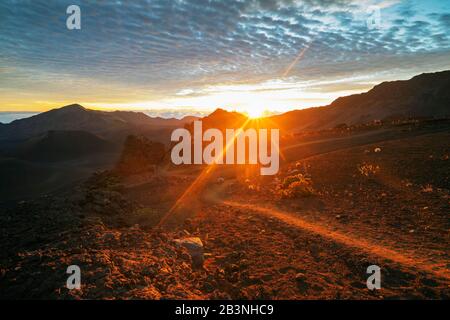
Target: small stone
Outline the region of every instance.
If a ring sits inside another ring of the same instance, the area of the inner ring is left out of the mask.
[[[295,280],[297,284],[298,289],[302,292],[305,292],[308,288],[309,286],[306,280],[307,280],[306,276],[302,273],[297,273],[295,277]]]
[[[214,285],[208,282],[205,282],[202,287],[203,291],[207,292],[205,293],[210,293],[214,291],[215,289]]]
[[[181,239],[177,239],[176,238],[175,243],[186,248],[188,252],[191,256],[193,264],[193,266],[197,267],[201,267],[203,266],[204,258],[204,249],[203,244],[200,238],[196,237],[190,237],[188,238]]]

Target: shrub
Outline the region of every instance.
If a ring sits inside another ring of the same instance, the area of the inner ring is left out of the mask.
[[[296,174],[298,175],[294,175],[286,177],[283,181],[282,186],[284,188],[288,188],[293,182],[300,181],[304,179],[302,174]]]
[[[363,164],[358,166],[358,170],[360,173],[362,175],[366,177],[371,177],[375,175],[379,172],[380,168],[378,165],[367,164]]]
[[[312,184],[312,179],[308,178],[301,174],[296,174],[298,175],[294,175],[286,177],[281,185],[278,189],[279,194],[284,198],[289,198],[306,197],[311,196],[315,194]]]
[[[424,186],[421,191],[424,193],[429,193],[433,192],[433,186],[429,184],[428,184]]]

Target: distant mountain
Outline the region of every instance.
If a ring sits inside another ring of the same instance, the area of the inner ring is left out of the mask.
[[[184,117],[180,120],[180,121],[184,123],[190,123],[201,118],[197,117],[198,116],[186,116]]]
[[[17,140],[29,138],[52,130],[63,131],[85,131],[99,136],[103,138],[114,138],[134,133],[144,133],[147,131],[158,130],[175,127],[183,127],[186,122],[190,122],[191,119],[186,120],[155,118],[150,117],[140,112],[118,111],[110,112],[91,110],[85,108],[78,104],[74,104],[57,109],[55,109],[24,119],[16,120],[9,124],[2,124],[0,127],[0,140]]]
[[[402,81],[384,82],[376,86],[368,92],[339,98],[327,106],[291,111],[283,114],[266,117],[264,123],[265,128],[279,128],[286,131],[314,130],[330,128],[343,124],[350,125],[362,124],[377,120],[413,119],[426,118],[432,119],[441,118],[450,118],[450,71],[439,72],[419,75],[409,80]],[[211,114],[201,119],[203,123],[203,128],[216,128],[220,129],[231,128],[238,128],[248,119],[245,115],[235,112],[229,112],[222,109],[218,109]],[[258,126],[259,120],[250,119],[247,124],[248,127]]]
[[[85,131],[49,131],[29,139],[17,145],[13,150],[10,155],[16,158],[33,161],[60,161],[78,159],[82,157],[101,153],[112,152],[117,152],[118,148],[110,142]]]
[[[291,131],[325,129],[341,124],[351,125],[365,123],[375,120],[384,120],[414,118],[441,118],[450,117],[450,71],[439,72],[419,75],[409,80],[403,81],[384,82],[376,86],[368,92],[339,98],[327,106],[293,111],[278,115],[267,117],[266,126]],[[174,119],[152,118],[140,112],[122,111],[107,112],[86,109],[79,105],[75,104],[46,112],[27,118],[14,121],[9,124],[0,124],[0,144],[2,141],[28,139],[49,131],[84,131],[95,135],[101,138],[121,143],[128,134],[145,135],[156,141],[167,142],[171,130],[176,127],[191,126],[196,117],[186,117],[180,120]],[[247,120],[246,116],[236,112],[228,112],[222,109],[218,109],[202,119],[204,128],[237,128]],[[253,119],[248,125],[254,124]]]
[[[215,128],[219,129],[224,130],[228,128],[238,128],[242,126],[248,118],[246,116],[240,113],[236,112],[230,112],[219,108],[209,115],[205,117],[201,118],[203,130],[210,128]],[[188,124],[190,125],[186,125],[187,128],[192,130],[192,123]]]
[[[268,118],[273,127],[278,127],[287,130],[303,130],[308,129],[312,130],[330,128],[343,123],[350,125],[366,123],[375,120],[384,120],[414,118],[450,118],[450,71],[441,72],[418,75],[409,80],[403,81],[384,82],[376,86],[368,92],[339,98],[328,106],[322,107],[297,110],[274,116]]]

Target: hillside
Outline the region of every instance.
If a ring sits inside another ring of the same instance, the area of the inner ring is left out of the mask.
[[[19,299],[281,299],[285,300],[312,299],[448,299],[450,295],[448,232],[449,228],[449,166],[448,155],[449,123],[425,123],[405,131],[403,125],[384,128],[392,133],[386,140],[374,142],[369,136],[364,143],[359,135],[345,135],[346,144],[335,150],[336,139],[328,138],[327,145],[314,155],[305,154],[303,149],[292,149],[278,176],[264,178],[225,166],[215,166],[210,175],[200,173],[192,167],[163,169],[154,175],[139,175],[139,179],[123,179],[107,171],[94,174],[84,183],[74,188],[56,192],[6,208],[0,216],[0,223],[5,226],[0,234],[0,267],[2,274],[1,298]],[[279,196],[279,188],[300,172],[308,176],[313,186],[313,194],[286,198]],[[13,186],[18,193],[21,182],[43,171],[35,166],[34,171],[19,171],[14,176],[6,170],[0,172],[10,178],[0,182],[10,193]],[[65,266],[82,263],[82,290],[67,290]],[[366,288],[367,268],[370,264],[382,267],[382,290],[371,291]],[[178,243],[189,240],[197,242],[195,251]],[[324,137],[317,137],[316,144],[324,144]],[[158,221],[169,216],[166,223],[159,226]],[[36,183],[33,187],[42,189],[43,183]],[[217,183],[217,177],[223,177],[223,183]],[[373,169],[369,172],[363,171],[363,167]],[[24,165],[14,161],[19,169]],[[297,137],[297,143],[304,141]]]
[[[352,125],[365,123],[377,120],[386,120],[416,118],[445,118],[450,116],[450,71],[439,72],[419,75],[409,80],[400,81],[384,82],[376,86],[368,92],[339,98],[327,106],[292,111],[279,115],[268,117],[268,126],[288,130],[313,130],[329,128],[342,124]],[[105,112],[87,109],[77,104],[73,104],[36,115],[29,118],[17,120],[9,124],[0,124],[0,140],[17,140],[29,138],[53,130],[85,131],[106,139],[114,140],[123,138],[129,134],[143,134],[148,136],[158,134],[161,141],[171,128],[189,126],[197,117],[186,117],[180,120],[174,119],[152,118],[140,112],[126,111]],[[205,127],[225,128],[238,126],[246,120],[245,116],[236,112],[228,112],[218,108],[216,111],[202,119]]]
[[[18,158],[34,161],[60,161],[80,158],[82,157],[101,153],[118,151],[118,147],[109,142],[90,133],[82,131],[49,131],[35,137],[31,138],[20,144],[12,151],[13,155]]]
[[[384,82],[376,86],[368,92],[339,98],[329,105],[322,107],[297,110],[274,116],[268,118],[274,127],[278,127],[287,130],[303,130],[308,129],[312,130],[330,128],[340,124],[352,125],[365,123],[376,120],[387,120],[411,118],[445,118],[450,116],[450,71],[418,75],[409,80],[402,81]]]
[[[318,130],[332,128],[338,125],[345,124],[349,126],[368,123],[377,120],[386,121],[408,119],[438,119],[450,117],[450,71],[418,75],[410,80],[383,82],[367,92],[339,98],[327,106],[318,107],[296,110],[265,118],[264,127],[269,128],[278,128],[285,131]],[[246,116],[237,112],[229,112],[220,108],[202,119],[203,128],[238,128],[247,120]],[[262,123],[260,119],[250,119],[247,125],[249,127],[257,127]]]
[[[246,115],[236,112],[230,112],[219,108],[207,116],[201,119],[202,123],[203,130],[210,128],[216,128],[222,130],[229,128],[238,128],[244,124],[247,119]],[[192,122],[185,126],[191,130],[193,129]]]
[[[185,120],[154,118],[148,116],[140,112],[122,111],[106,112],[87,109],[77,104],[71,105],[41,113],[31,117],[14,121],[9,124],[3,124],[0,128],[0,140],[16,140],[29,138],[51,130],[68,131],[85,131],[99,136],[106,139],[113,138],[122,137],[132,133],[142,133],[152,130],[160,130],[173,127],[182,127],[186,121],[191,121],[191,119]]]

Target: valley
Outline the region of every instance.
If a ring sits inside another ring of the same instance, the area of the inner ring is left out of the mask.
[[[279,170],[273,175],[261,175],[261,164],[174,164],[171,160],[171,132],[181,128],[188,133],[192,132],[196,118],[180,120],[150,118],[142,114],[123,112],[100,112],[72,105],[0,126],[0,284],[0,297],[6,299],[321,299],[448,299],[450,295],[449,219],[450,205],[450,122],[448,118],[448,100],[439,96],[421,101],[418,87],[441,94],[448,82],[449,72],[418,76],[407,82],[381,84],[365,94],[338,99],[328,107],[305,109],[266,118],[250,119],[241,114],[220,109],[201,119],[204,130],[215,129],[220,133],[228,129],[279,128]],[[80,290],[66,289],[67,266],[79,265],[82,277]],[[368,266],[379,266],[381,274],[381,290],[368,290]],[[400,91],[408,103],[395,110]],[[373,113],[371,108],[383,102],[382,111]],[[339,111],[339,119],[329,115]]]
[[[1,296],[65,298],[216,299],[438,299],[449,297],[448,217],[449,205],[448,174],[449,170],[448,153],[449,125],[438,124],[422,127],[414,125],[405,129],[379,128],[376,133],[341,137],[339,148],[332,137],[295,141],[281,148],[282,153],[289,153],[276,177],[260,177],[257,168],[244,170],[238,166],[214,166],[213,171],[204,166],[179,166],[167,165],[154,174],[130,176],[116,181],[103,174],[93,178],[87,186],[70,195],[31,201],[3,216],[3,242],[10,247],[1,258],[2,279],[9,291],[0,291]],[[292,199],[280,197],[277,192],[277,181],[299,173],[307,175],[313,180],[314,195]],[[194,267],[188,252],[176,245],[175,240],[197,236],[203,244],[204,254],[202,268]],[[83,273],[84,285],[82,291],[69,291],[63,287],[65,275],[63,265],[79,264]],[[368,291],[365,285],[367,265],[380,265],[383,277],[381,291]],[[19,220],[31,215],[40,223],[26,224],[30,229],[17,240],[18,228],[25,228]],[[381,168],[367,176],[358,169],[364,163]],[[45,216],[52,217],[52,211],[59,216],[54,228],[40,220]],[[32,279],[23,270],[36,270]]]

